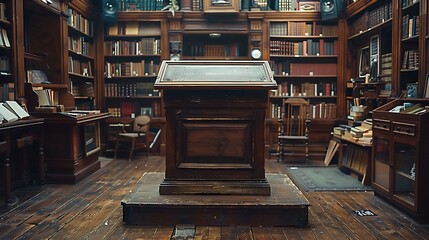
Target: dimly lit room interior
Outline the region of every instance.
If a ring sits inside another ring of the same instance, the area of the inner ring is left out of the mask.
[[[429,173],[429,101],[429,5],[427,0],[0,0],[0,239],[254,239],[429,239]]]

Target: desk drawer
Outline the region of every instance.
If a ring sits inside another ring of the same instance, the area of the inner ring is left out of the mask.
[[[32,145],[33,143],[33,136],[26,136],[16,139],[16,147],[19,148],[20,148]]]
[[[398,122],[393,122],[393,131],[394,133],[403,134],[409,136],[415,136],[416,134],[416,126],[415,124]]]
[[[373,122],[373,128],[386,131],[390,131],[390,122],[389,120],[379,119],[374,119]]]

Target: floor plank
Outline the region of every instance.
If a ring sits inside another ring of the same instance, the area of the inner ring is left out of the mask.
[[[18,189],[12,193],[20,199],[19,204],[13,207],[0,207],[0,239],[139,239],[159,239],[232,240],[244,239],[257,240],[296,239],[419,239],[429,239],[429,225],[419,223],[378,197],[371,192],[305,192],[304,194],[310,202],[308,226],[299,228],[291,227],[210,226],[201,226],[197,225],[185,226],[136,226],[123,224],[121,201],[130,190],[134,188],[144,172],[163,172],[165,168],[165,159],[158,156],[151,156],[148,160],[145,156],[141,155],[129,163],[126,159],[106,160],[101,169],[75,185],[63,185],[49,184]],[[286,163],[278,163],[274,160],[267,160],[265,168],[267,173],[285,173]],[[366,216],[362,217],[355,215],[354,210],[367,209],[374,211],[377,216]]]

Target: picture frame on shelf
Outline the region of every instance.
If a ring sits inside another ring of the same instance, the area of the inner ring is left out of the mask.
[[[364,46],[366,47],[361,48],[360,52],[359,61],[358,75],[360,78],[364,78],[366,75],[370,73],[370,50],[369,46]]]
[[[224,13],[238,13],[239,11],[239,0],[207,0],[209,1],[204,1],[204,5],[203,8],[204,12],[208,13],[212,12],[217,13],[221,12]]]
[[[145,115],[151,117],[153,117],[153,109],[150,107],[141,107],[141,115]]]
[[[417,98],[417,85],[418,87],[417,83],[407,83],[406,86],[406,98]]]
[[[424,90],[423,94],[423,98],[429,98],[429,74],[427,74],[425,80]]]

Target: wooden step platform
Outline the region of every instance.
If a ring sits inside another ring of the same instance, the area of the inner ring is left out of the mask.
[[[124,199],[121,203],[123,207],[123,221],[125,224],[138,225],[164,225],[191,224],[215,226],[235,226],[239,225],[256,226],[305,226],[308,222],[308,208],[310,203],[302,193],[285,174],[278,174],[272,173],[265,175],[271,187],[271,196],[243,195],[159,195],[159,186],[164,177],[164,173],[149,172],[144,174],[135,187]]]

